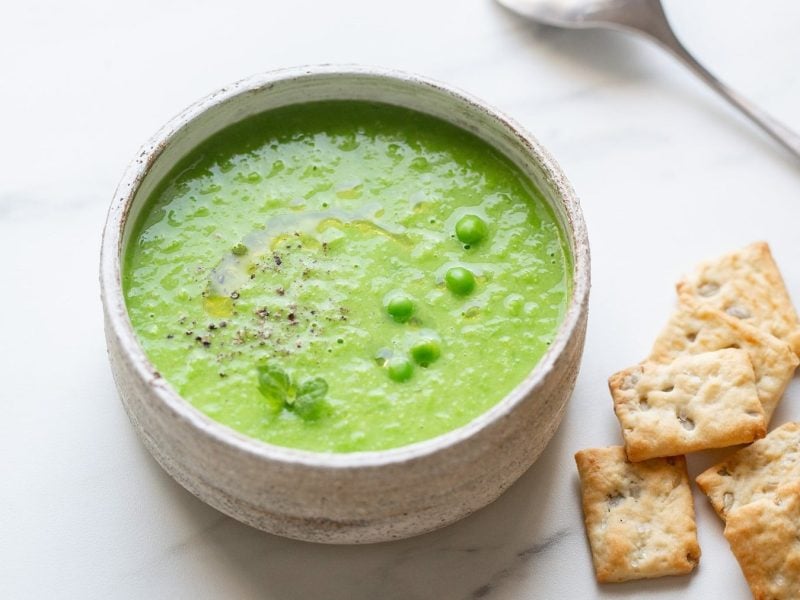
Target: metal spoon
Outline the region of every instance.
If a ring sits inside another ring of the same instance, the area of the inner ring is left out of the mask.
[[[800,158],[800,136],[763,111],[721,82],[699,63],[684,47],[671,29],[660,0],[497,0],[500,4],[517,13],[547,25],[566,28],[604,28],[638,33],[669,51],[712,88],[798,158]]]

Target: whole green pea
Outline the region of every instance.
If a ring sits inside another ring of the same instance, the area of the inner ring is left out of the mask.
[[[445,279],[445,283],[447,288],[456,295],[463,296],[470,294],[473,290],[475,286],[475,278],[472,272],[463,267],[453,267],[446,272]]]
[[[416,363],[423,367],[427,367],[438,359],[441,355],[441,347],[437,340],[430,338],[423,338],[416,342],[411,348],[411,355]]]
[[[388,313],[396,322],[405,323],[412,315],[414,311],[414,304],[411,298],[405,295],[397,295],[391,298],[390,298],[386,305],[386,309]]]
[[[478,243],[486,237],[488,233],[487,227],[484,221],[478,216],[469,214],[461,218],[457,223],[455,227],[456,234],[461,243],[474,245]]]
[[[414,368],[412,363],[406,357],[395,357],[388,361],[387,369],[389,377],[394,381],[401,383],[407,381],[412,377]]]

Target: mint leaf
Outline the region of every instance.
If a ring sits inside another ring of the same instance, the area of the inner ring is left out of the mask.
[[[329,406],[325,399],[328,389],[328,383],[321,377],[315,377],[305,380],[298,386],[286,371],[274,364],[268,363],[257,367],[258,379],[258,389],[267,401],[271,409],[276,413],[284,409],[294,412],[304,420],[309,421],[317,420],[327,412]]]
[[[318,419],[327,411],[328,403],[324,400],[328,390],[328,384],[322,377],[315,377],[303,381],[297,390],[296,397],[293,404],[289,408],[291,409],[303,419],[307,421],[313,421]]]
[[[269,363],[257,367],[258,377],[258,388],[261,394],[266,398],[270,405],[275,410],[280,410],[286,402],[291,386],[291,382],[287,373],[279,367]]]
[[[326,380],[320,377],[315,377],[306,380],[301,384],[297,392],[298,399],[305,397],[313,399],[323,399],[327,393],[328,387]]]

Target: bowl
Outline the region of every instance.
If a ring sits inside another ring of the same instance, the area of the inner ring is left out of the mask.
[[[517,124],[479,100],[440,83],[384,69],[347,66],[318,66],[282,70],[258,75],[223,88],[185,109],[145,144],[123,176],[110,207],[102,241],[100,277],[108,353],[115,381],[127,414],[144,445],[169,474],[198,498],[233,518],[270,533],[302,540],[331,543],[372,543],[414,536],[449,524],[491,503],[532,465],[556,431],[574,386],[584,345],[590,277],[587,234],[578,201],[564,174],[540,144]],[[312,452],[271,445],[248,437],[212,420],[183,399],[155,369],[139,344],[127,314],[121,282],[122,256],[133,225],[154,185],[192,148],[219,130],[250,115],[290,104],[329,99],[360,99],[394,104],[427,113],[471,131],[505,154],[539,187],[566,233],[573,257],[572,294],[562,323],[548,352],[517,387],[495,406],[466,425],[432,439],[391,450],[340,454]]]

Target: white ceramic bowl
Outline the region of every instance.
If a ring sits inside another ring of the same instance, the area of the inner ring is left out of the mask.
[[[476,99],[438,83],[405,74],[372,68],[320,66],[270,72],[230,85],[197,102],[169,122],[143,147],[124,175],[110,207],[102,243],[100,275],[108,351],[115,380],[128,415],[144,444],[166,471],[197,497],[236,519],[275,534],[305,540],[333,543],[363,543],[385,541],[423,533],[453,522],[492,502],[531,466],[555,432],[576,379],[584,343],[589,285],[589,252],[584,222],[574,192],[554,160],[527,132],[506,117]],[[391,450],[342,454],[317,453],[275,446],[251,439],[210,419],[179,396],[150,363],[137,340],[126,311],[120,277],[122,259],[132,225],[153,188],[185,154],[212,134],[245,117],[281,106],[323,99],[358,99],[385,102],[428,113],[473,132],[504,153],[540,188],[567,234],[574,259],[571,299],[563,322],[547,354],[506,398],[465,426],[426,441]]]

